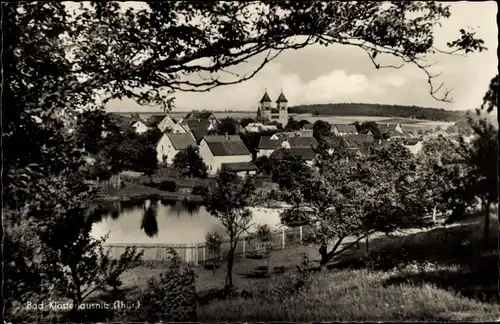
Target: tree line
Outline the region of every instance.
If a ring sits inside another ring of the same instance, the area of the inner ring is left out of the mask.
[[[440,121],[457,121],[465,114],[461,111],[455,111],[433,108],[427,108],[415,106],[390,105],[382,104],[352,103],[332,103],[330,104],[317,104],[293,106],[289,108],[289,113],[300,114],[312,114],[316,116],[322,115],[326,116],[373,116],[386,117],[409,118],[429,120]]]

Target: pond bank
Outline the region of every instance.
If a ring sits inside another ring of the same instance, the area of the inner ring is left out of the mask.
[[[203,200],[200,196],[189,193],[181,192],[171,192],[160,190],[159,189],[132,183],[127,183],[125,187],[118,189],[110,187],[102,188],[99,196],[94,202],[105,202],[122,201],[120,202],[138,201],[150,199],[155,199],[157,200],[162,199],[174,201],[183,201],[200,203]]]

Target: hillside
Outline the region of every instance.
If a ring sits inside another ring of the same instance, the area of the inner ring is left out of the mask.
[[[458,121],[465,113],[461,111],[454,111],[432,108],[427,108],[415,106],[390,105],[378,104],[354,103],[335,103],[333,104],[317,104],[293,106],[289,108],[289,113],[299,114],[306,113],[325,116],[369,116],[394,117],[422,119],[440,121]]]

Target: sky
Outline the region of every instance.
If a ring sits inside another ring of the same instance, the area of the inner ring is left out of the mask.
[[[452,89],[451,93],[452,103],[439,102],[430,96],[426,75],[416,67],[411,65],[398,69],[376,69],[364,51],[360,49],[338,45],[325,47],[320,45],[313,45],[303,49],[285,51],[265,67],[253,78],[239,84],[220,87],[204,93],[179,92],[175,94],[175,111],[203,110],[217,110],[252,111],[257,109],[258,103],[266,89],[274,102],[282,89],[289,102],[289,106],[305,104],[340,103],[348,102],[411,105],[458,110],[467,110],[479,107],[490,81],[497,72],[497,60],[498,30],[496,21],[497,5],[495,1],[463,2],[449,2],[452,17],[442,22],[442,27],[436,30],[436,45],[445,50],[445,42],[459,38],[459,29],[469,26],[475,30],[478,37],[483,39],[488,51],[460,56],[452,56],[441,54],[429,55],[429,61],[438,63],[432,68],[432,72],[442,72],[441,76],[436,80],[437,84],[444,82],[443,89]],[[107,107],[107,111],[155,111],[150,107],[141,107],[130,99],[111,101]],[[255,61],[243,66],[236,66],[233,71],[242,71],[251,72]]]

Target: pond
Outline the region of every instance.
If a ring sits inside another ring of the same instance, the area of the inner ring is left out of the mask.
[[[106,243],[111,244],[191,244],[204,242],[207,232],[218,232],[225,238],[226,230],[218,220],[207,212],[204,207],[194,203],[189,203],[182,201],[155,201],[148,200],[134,203],[115,202],[105,207],[94,224],[91,233],[93,237],[99,238],[109,233],[109,237]],[[280,228],[279,209],[263,208],[251,208],[253,216],[252,224],[267,224],[274,228]]]

